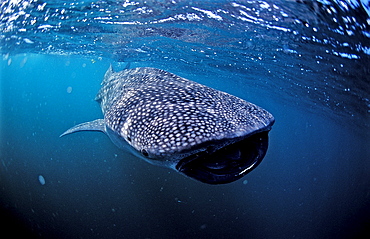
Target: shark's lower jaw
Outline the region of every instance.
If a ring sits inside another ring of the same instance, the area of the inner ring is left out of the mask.
[[[253,135],[235,143],[210,153],[206,151],[194,154],[183,159],[176,165],[176,169],[187,176],[202,182],[210,184],[223,184],[232,182],[239,179],[257,167],[265,156],[268,146],[268,131],[264,131]]]

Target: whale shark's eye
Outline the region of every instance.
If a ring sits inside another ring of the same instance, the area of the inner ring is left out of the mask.
[[[130,143],[131,141],[131,137],[127,136],[127,139]]]
[[[144,149],[142,149],[141,152],[145,157],[148,157],[149,156],[148,152]]]

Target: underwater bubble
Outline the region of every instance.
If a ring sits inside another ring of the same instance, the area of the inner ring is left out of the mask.
[[[25,38],[23,39],[25,43],[29,44],[33,44],[34,42],[31,40],[27,38]]]
[[[45,178],[41,175],[39,175],[38,178],[41,185],[45,185]]]
[[[71,88],[73,87],[69,86],[67,88],[67,93],[71,93],[73,89]]]

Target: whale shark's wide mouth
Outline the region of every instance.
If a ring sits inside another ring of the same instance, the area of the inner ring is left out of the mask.
[[[212,184],[223,184],[232,182],[239,179],[257,167],[265,156],[268,146],[268,131],[263,131],[229,145],[211,153],[204,151],[197,153],[180,160],[176,167],[178,171],[190,177],[205,183]]]

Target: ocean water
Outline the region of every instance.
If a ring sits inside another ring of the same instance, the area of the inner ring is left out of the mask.
[[[59,1],[13,0],[0,2],[0,213],[2,234],[32,238],[323,238],[368,238],[370,225],[370,77],[370,1],[340,0],[300,1],[278,0],[252,1],[158,1]],[[276,121],[270,133],[269,148],[263,161],[255,170],[238,181],[223,185],[209,185],[193,180],[168,169],[151,165],[119,149],[101,132],[84,132],[61,138],[60,134],[73,125],[102,117],[100,106],[93,100],[109,64],[117,71],[129,67],[151,66],[163,69],[203,84],[232,94],[265,108],[275,116]]]

